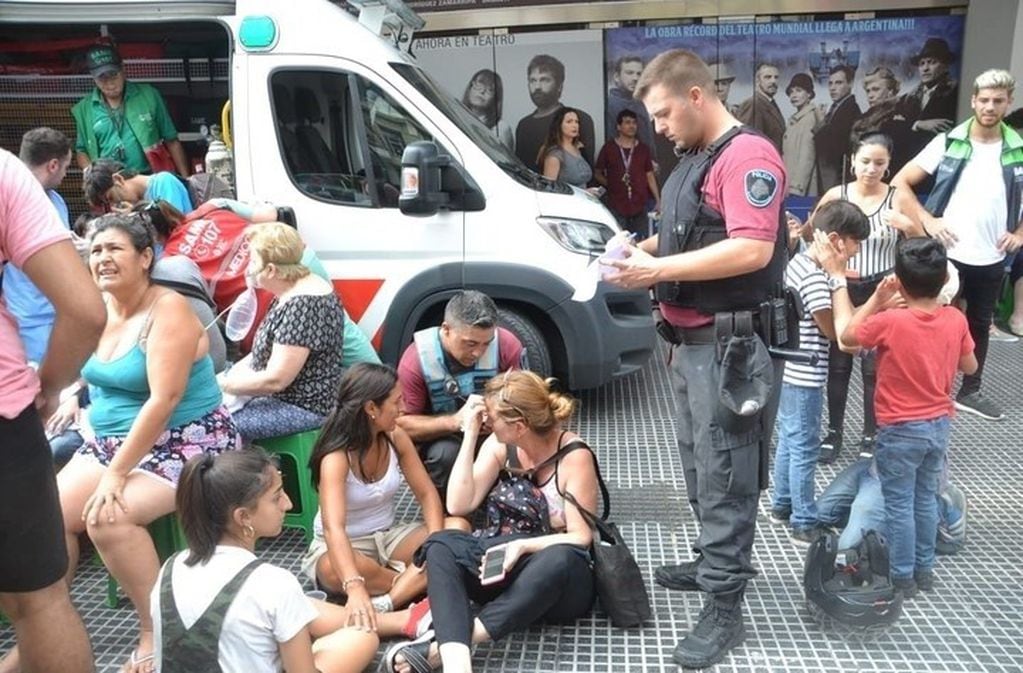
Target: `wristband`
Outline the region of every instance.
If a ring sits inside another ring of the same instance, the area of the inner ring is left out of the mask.
[[[356,582],[364,584],[365,582],[365,577],[358,575],[346,579],[342,583],[342,591],[347,592],[348,585]]]

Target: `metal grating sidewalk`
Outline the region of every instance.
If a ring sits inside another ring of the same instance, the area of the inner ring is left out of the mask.
[[[955,422],[951,450],[953,478],[969,497],[969,545],[959,556],[939,558],[936,589],[909,602],[903,617],[885,636],[868,644],[851,644],[823,633],[804,616],[801,587],[802,554],[787,538],[786,531],[761,516],[753,559],[761,574],[748,588],[746,598],[747,640],[714,670],[722,673],[939,671],[950,673],[1023,672],[1023,571],[1018,557],[1023,547],[1023,388],[1018,384],[1023,361],[1023,344],[991,343],[984,391],[1005,406],[1008,419],[996,424],[962,413]],[[642,630],[615,630],[599,612],[568,627],[537,627],[495,644],[480,645],[474,657],[475,670],[491,672],[629,672],[674,671],[670,651],[700,609],[699,596],[662,590],[651,582],[654,567],[686,555],[696,532],[685,496],[680,464],[674,447],[673,404],[661,353],[641,373],[582,395],[577,429],[597,449],[614,501],[614,515],[648,579],[655,615],[654,621]],[[91,635],[100,671],[116,671],[134,645],[135,619],[127,603],[115,611],[104,607],[105,573],[97,566],[85,565],[77,576],[73,594]],[[288,530],[260,551],[266,559],[297,572],[303,549],[301,534]],[[857,391],[849,394],[848,443],[856,445],[862,413]],[[818,493],[856,454],[848,448],[835,465],[820,467],[817,476]],[[0,631],[0,651],[7,651],[14,639],[8,626]],[[399,510],[413,516],[415,507],[407,493]]]

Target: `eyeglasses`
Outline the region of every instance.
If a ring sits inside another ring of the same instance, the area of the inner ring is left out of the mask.
[[[495,91],[495,87],[491,84],[487,84],[479,80],[477,80],[471,83],[471,88],[482,93],[488,93],[493,94]]]

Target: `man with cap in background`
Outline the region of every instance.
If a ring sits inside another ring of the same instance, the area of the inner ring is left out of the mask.
[[[949,69],[955,57],[947,42],[943,38],[929,37],[918,54],[912,56],[911,63],[917,68],[920,82],[916,88],[900,97],[896,111],[897,118],[903,122],[903,129],[893,137],[894,150],[891,165],[893,174],[899,170],[922,150],[935,135],[949,131],[954,126],[957,112],[958,82],[951,77]]]
[[[149,84],[126,81],[119,53],[110,45],[96,45],[86,53],[86,65],[97,87],[74,106],[71,111],[76,127],[76,163],[84,170],[99,158],[109,158],[121,162],[128,168],[140,173],[174,170],[181,176],[189,176],[187,159],[161,94]]]
[[[728,111],[732,114],[736,113],[738,105],[728,103],[728,98],[730,94],[730,88],[735,79],[735,76],[727,65],[723,62],[709,64],[708,67],[714,77],[714,82],[716,93],[719,99]]]

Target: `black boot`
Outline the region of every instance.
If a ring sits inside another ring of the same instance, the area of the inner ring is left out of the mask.
[[[723,660],[730,650],[744,641],[745,634],[741,603],[742,591],[730,594],[713,594],[706,597],[704,607],[695,626],[683,638],[676,647],[672,657],[675,663],[684,668],[695,669],[707,668]]]
[[[698,567],[702,561],[702,555],[697,555],[694,559],[675,565],[664,565],[655,569],[655,581],[664,588],[681,591],[699,591],[700,589],[696,581],[696,576]]]

